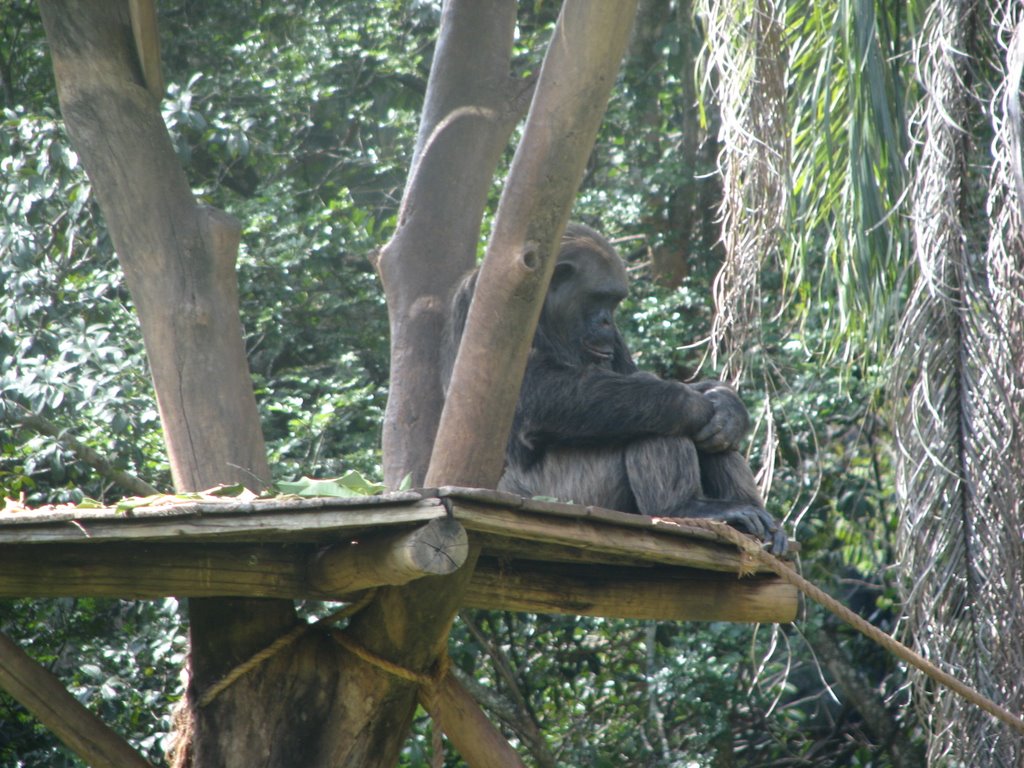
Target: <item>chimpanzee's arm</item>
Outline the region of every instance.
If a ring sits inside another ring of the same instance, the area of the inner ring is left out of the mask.
[[[538,449],[551,444],[584,444],[626,442],[643,436],[662,435],[693,436],[709,422],[714,414],[713,402],[686,384],[661,379],[647,372],[622,373],[595,366],[580,368],[555,364],[542,360],[532,360],[524,379],[514,426],[514,436],[527,446]]]

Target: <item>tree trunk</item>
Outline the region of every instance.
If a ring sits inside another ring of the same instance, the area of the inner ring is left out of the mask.
[[[528,353],[556,259],[560,240],[628,40],[636,8],[636,0],[565,0],[546,55],[522,139],[513,161],[495,218],[494,228],[469,312],[426,481],[428,485],[453,485],[494,488],[504,465],[505,449]]]
[[[254,488],[264,487],[270,475],[243,342],[235,271],[240,226],[228,214],[197,204],[176,156],[154,97],[145,87],[134,46],[127,3],[41,0],[40,7],[50,46],[61,107],[69,135],[92,182],[140,318],[176,489],[193,491],[221,483],[240,482]],[[272,746],[287,759],[313,765],[322,732],[330,733],[341,711],[309,706],[323,688],[324,671],[313,666],[312,658],[285,658],[227,690],[212,707],[197,714],[193,729],[196,765],[274,765],[266,759]],[[290,600],[190,600],[192,685],[201,690],[295,624]],[[297,710],[307,715],[302,720],[282,715]]]
[[[391,383],[382,436],[385,483],[396,488],[408,474],[414,487],[422,486],[443,402],[438,357],[450,294],[459,277],[474,266],[483,213],[495,169],[518,118],[524,113],[530,82],[512,80],[509,69],[516,16],[515,0],[449,0],[444,6],[438,43],[432,66],[413,159],[394,236],[382,250],[377,265],[387,298],[391,335]]]
[[[242,482],[251,487],[262,487],[270,480],[260,424],[243,344],[234,269],[240,232],[238,222],[223,212],[196,203],[165,128],[157,103],[144,86],[135,53],[126,3],[92,3],[69,0],[42,0],[40,5],[55,70],[59,98],[67,130],[94,187],[141,322],[175,485],[180,490],[192,490],[220,483]]]

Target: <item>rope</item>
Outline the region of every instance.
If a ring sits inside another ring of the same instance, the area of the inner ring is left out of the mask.
[[[879,629],[798,574],[793,568],[764,550],[756,540],[722,522],[688,518],[677,520],[682,525],[696,527],[713,532],[717,538],[733,544],[745,555],[764,565],[789,584],[888,651],[1013,728],[1024,735],[1024,720],[940,668],[913,650]]]
[[[417,685],[419,689],[419,701],[429,713],[433,724],[434,766],[444,759],[443,746],[440,741],[441,731],[439,718],[435,711],[436,691],[450,671],[450,659],[445,651],[438,657],[431,674],[414,671],[376,655],[342,631],[332,628],[330,632],[332,638],[345,649],[364,661],[400,679]],[[236,681],[315,628],[333,623],[357,613],[367,606],[375,596],[377,590],[369,590],[360,600],[315,621],[298,625],[234,668],[217,682],[208,688],[199,699],[198,704],[202,708],[207,706]]]
[[[440,684],[448,673],[450,666],[450,660],[445,652],[440,656],[434,666],[434,670],[432,674],[414,671],[376,655],[340,630],[332,630],[331,635],[338,644],[367,663],[380,669],[398,678],[416,685],[430,693]]]
[[[288,646],[295,642],[313,629],[325,625],[334,623],[361,611],[375,596],[376,590],[370,590],[357,601],[312,622],[298,625],[288,632],[275,640],[266,647],[235,667],[203,693],[198,702],[199,707],[204,708],[214,701],[221,693],[242,677]]]
[[[441,720],[437,705],[437,691],[450,671],[450,659],[446,651],[441,653],[435,663],[432,674],[414,671],[379,656],[356,641],[346,633],[339,630],[332,630],[331,635],[338,644],[365,662],[380,669],[393,676],[418,686],[418,700],[430,717],[432,732],[432,753],[431,768],[441,768],[444,763]]]

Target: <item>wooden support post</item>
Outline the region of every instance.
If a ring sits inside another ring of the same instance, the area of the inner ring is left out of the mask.
[[[425,576],[438,576],[452,574],[465,562],[468,552],[468,541],[465,529],[452,518],[439,518],[410,532],[381,536],[368,537],[329,549],[319,554],[311,564],[308,580],[313,588],[326,594],[339,595],[381,585],[401,585]]]
[[[65,688],[59,679],[26,654],[11,638],[0,632],[0,686],[19,702],[76,754],[92,768],[154,768],[151,764],[95,715],[79,703]]]
[[[472,768],[526,768],[519,756],[499,731],[484,714],[479,704],[450,671],[430,694],[421,694],[421,702],[444,732],[465,762]]]

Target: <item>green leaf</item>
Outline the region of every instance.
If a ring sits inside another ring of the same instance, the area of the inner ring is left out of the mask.
[[[144,497],[131,497],[125,498],[117,502],[116,507],[117,514],[124,514],[136,508],[150,505],[159,500],[167,498],[163,493]]]
[[[350,489],[360,495],[372,495],[383,493],[387,488],[381,483],[376,483],[365,478],[359,471],[351,470],[340,478],[339,482],[345,487]]]
[[[280,493],[296,495],[304,497],[337,497],[348,498],[374,495],[383,492],[386,488],[381,484],[370,481],[357,471],[352,470],[340,477],[328,479],[317,479],[304,476],[299,480],[294,482],[280,482],[276,486]]]
[[[212,496],[223,497],[236,497],[244,494],[247,490],[245,486],[239,483],[231,485],[223,485],[208,489],[205,493]]]

